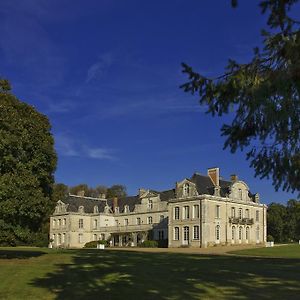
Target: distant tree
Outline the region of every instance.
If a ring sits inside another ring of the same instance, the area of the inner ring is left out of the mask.
[[[290,199],[287,203],[286,213],[285,228],[285,234],[288,240],[300,240],[300,201],[294,200],[295,199]]]
[[[53,193],[52,198],[55,203],[60,200],[63,201],[68,196],[69,190],[68,186],[62,183],[55,183],[53,187]]]
[[[246,157],[250,162],[250,166],[254,168],[256,176],[271,178],[276,189],[281,188],[288,191],[300,190],[300,55],[300,22],[293,19],[290,15],[291,10],[298,0],[260,0],[260,6],[262,13],[268,13],[267,24],[270,32],[263,30],[263,49],[255,48],[252,60],[248,63],[242,64],[230,59],[224,74],[213,78],[209,78],[196,72],[187,64],[183,64],[183,72],[188,75],[189,81],[181,86],[185,92],[198,93],[200,100],[200,104],[207,107],[207,112],[213,116],[222,116],[232,112],[234,116],[231,124],[224,124],[221,129],[222,135],[226,137],[224,148],[228,148],[234,153],[238,149],[249,147]],[[232,5],[237,6],[237,0],[232,0]]]
[[[47,222],[49,215],[52,211],[54,206],[53,201],[51,201],[52,188],[54,180],[53,174],[56,167],[56,154],[54,150],[54,141],[50,131],[51,127],[48,118],[37,111],[32,106],[20,101],[10,93],[10,87],[7,80],[0,79],[0,244],[7,244],[30,243],[34,241],[34,237],[42,231],[43,224]]]
[[[112,185],[107,191],[107,198],[111,198],[116,197],[120,198],[125,197],[127,196],[126,187],[124,185],[116,184],[117,185]]]
[[[84,183],[71,187],[70,188],[70,193],[74,195],[77,195],[79,191],[84,191],[84,195],[86,196],[90,196],[90,189],[87,184],[82,184]]]
[[[91,197],[96,197],[96,198],[101,196],[104,195],[106,196],[108,188],[106,186],[102,185],[99,185],[94,188],[91,188],[90,191]]]
[[[285,230],[286,211],[286,207],[284,205],[276,203],[271,203],[268,208],[267,213],[267,225],[268,235],[270,235],[274,238],[275,242],[282,242],[287,239],[286,238],[285,234],[284,236]]]

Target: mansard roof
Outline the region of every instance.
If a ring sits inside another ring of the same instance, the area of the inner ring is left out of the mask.
[[[87,213],[93,213],[94,211],[94,207],[97,206],[99,212],[104,212],[104,208],[106,205],[106,201],[95,198],[89,197],[82,197],[74,195],[69,195],[69,196],[61,202],[65,203],[68,206],[67,209],[68,212],[78,212],[79,207],[82,206],[84,207],[84,212]]]

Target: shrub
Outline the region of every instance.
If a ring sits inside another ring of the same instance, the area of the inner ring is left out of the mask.
[[[268,235],[267,237],[267,241],[270,242],[274,242],[274,239],[272,235]]]
[[[158,247],[158,242],[154,240],[149,240],[145,241],[138,245],[141,247],[145,247],[154,248]]]
[[[91,242],[87,242],[84,246],[84,248],[97,248],[98,241],[89,241]]]

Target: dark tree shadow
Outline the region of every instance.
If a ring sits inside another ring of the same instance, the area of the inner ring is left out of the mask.
[[[22,250],[12,249],[6,250],[2,250],[1,248],[0,253],[0,259],[26,259],[34,257],[38,257],[45,254],[45,252],[39,251],[25,250],[27,251]]]
[[[36,287],[46,288],[55,294],[57,299],[251,299],[255,298],[262,299],[299,299],[300,291],[300,259],[273,259],[225,256],[208,256],[166,253],[143,253],[139,252],[86,250],[87,251],[75,251],[71,265],[58,265],[59,271],[47,274],[44,278],[35,279],[31,284]]]

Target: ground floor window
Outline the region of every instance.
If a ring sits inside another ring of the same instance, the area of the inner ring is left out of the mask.
[[[81,232],[78,236],[78,241],[79,243],[83,243],[83,235]]]
[[[220,239],[220,226],[218,225],[217,224],[215,233],[216,237],[216,240],[219,241]]]
[[[236,230],[235,226],[232,226],[232,240],[235,240],[235,230]]]
[[[179,227],[174,227],[174,240],[179,240]]]
[[[58,245],[62,244],[61,243],[61,234],[58,234]]]
[[[62,243],[64,244],[66,240],[65,238],[66,234],[64,232],[62,235]]]
[[[249,240],[250,239],[249,232],[250,234],[249,227],[246,227],[246,240]]]
[[[193,229],[193,239],[195,240],[199,240],[199,226],[194,226]]]
[[[163,240],[164,238],[164,231],[163,230],[159,230],[158,232],[159,236],[159,240]]]
[[[188,226],[184,226],[184,241],[189,241],[189,227]]]
[[[239,240],[242,240],[242,232],[243,228],[241,227],[239,227]]]
[[[96,241],[97,241],[97,234],[94,234],[93,236],[93,240]]]

